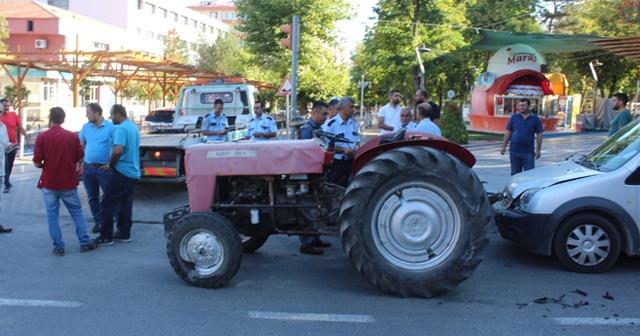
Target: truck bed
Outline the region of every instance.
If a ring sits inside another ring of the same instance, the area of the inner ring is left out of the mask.
[[[184,140],[187,136],[195,139],[197,136],[194,134],[155,134],[151,135],[142,135],[140,139],[140,147],[160,147],[169,148],[167,147],[176,148],[182,148]]]

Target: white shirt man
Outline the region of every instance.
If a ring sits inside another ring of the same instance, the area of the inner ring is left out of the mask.
[[[401,122],[399,117],[401,108],[399,105],[400,101],[400,94],[398,90],[391,90],[389,93],[389,103],[384,106],[379,110],[378,117],[378,126],[381,130],[380,135],[381,135],[393,132],[395,126]]]
[[[441,131],[437,125],[431,121],[430,117],[432,109],[431,105],[428,103],[422,103],[417,106],[418,112],[417,119],[418,117],[418,123],[414,130],[419,131],[427,132],[435,134],[439,136],[443,136],[442,135]]]
[[[400,123],[395,125],[394,132],[400,131],[401,129],[412,130],[416,127],[417,124],[411,120],[412,116],[411,109],[410,107],[404,107],[401,109],[400,116]]]

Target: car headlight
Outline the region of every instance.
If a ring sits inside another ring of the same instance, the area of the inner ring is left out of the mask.
[[[522,211],[526,211],[530,203],[534,196],[541,188],[537,188],[533,189],[529,189],[522,193],[518,200],[514,204],[514,209],[517,210]]]

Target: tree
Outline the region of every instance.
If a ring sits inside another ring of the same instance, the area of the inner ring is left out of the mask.
[[[188,53],[186,41],[182,40],[179,36],[176,29],[172,29],[168,31],[167,40],[164,51],[164,59],[174,62],[185,64],[188,63]]]
[[[332,96],[341,95],[345,92],[348,85],[348,71],[346,65],[340,63],[335,55],[338,47],[335,32],[335,21],[348,18],[349,8],[345,0],[300,0],[293,2],[274,0],[239,0],[235,2],[240,16],[246,18],[237,28],[247,35],[244,40],[246,49],[250,55],[249,62],[259,71],[254,78],[279,85],[285,76],[290,75],[291,61],[291,52],[279,44],[279,39],[287,36],[279,30],[281,25],[290,24],[294,14],[300,15],[300,36],[298,68],[298,96],[299,108],[306,109],[306,104],[317,99],[327,99]]]
[[[0,52],[3,52],[7,50],[7,44],[3,42],[9,37],[9,34],[8,23],[6,19],[3,15],[0,15]]]
[[[9,86],[5,86],[4,91],[4,98],[8,99],[10,103],[14,110],[18,111],[19,106],[18,105],[18,94],[17,96],[18,91],[16,85],[11,85]],[[28,96],[30,95],[31,91],[27,89],[23,84],[20,91],[21,101],[21,107],[23,108],[28,105]]]
[[[216,71],[223,73],[227,76],[231,76],[244,77],[249,67],[248,62],[250,57],[242,47],[242,41],[239,35],[234,33],[229,33],[224,36],[219,35],[215,43],[207,43],[200,39],[196,51],[196,65],[198,68]]]

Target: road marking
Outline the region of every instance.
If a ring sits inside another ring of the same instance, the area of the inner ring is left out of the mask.
[[[562,325],[624,325],[635,325],[640,326],[640,318],[553,318],[556,322]]]
[[[373,316],[367,315],[332,314],[319,314],[297,313],[271,312],[265,312],[249,311],[249,317],[254,318],[269,319],[284,320],[307,321],[334,322],[364,323],[369,323],[374,322]]]
[[[34,307],[47,307],[70,308],[76,308],[81,306],[81,302],[65,301],[37,300],[26,300],[8,299],[4,299],[0,298],[0,306],[11,306]]]

